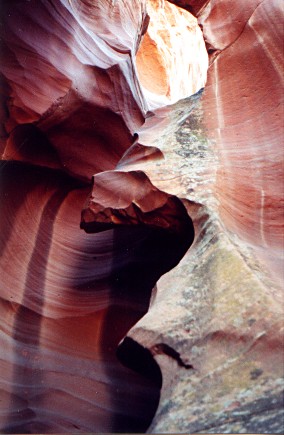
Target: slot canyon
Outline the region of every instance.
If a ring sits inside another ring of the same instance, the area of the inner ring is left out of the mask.
[[[0,7],[1,86],[0,161],[0,426],[1,434],[75,433],[282,433],[284,424],[283,389],[284,348],[283,333],[284,234],[283,229],[283,114],[283,2],[275,0],[1,0]]]

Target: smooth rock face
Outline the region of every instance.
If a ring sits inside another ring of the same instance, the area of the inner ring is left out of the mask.
[[[220,203],[221,218],[232,232],[236,232],[252,244],[264,247],[283,248],[283,223],[281,218],[283,206],[283,192],[281,180],[283,176],[283,150],[280,144],[283,137],[283,94],[280,89],[283,84],[283,28],[282,24],[283,14],[283,5],[275,1],[256,2],[252,10],[243,9],[238,15],[242,25],[229,33],[220,28],[220,37],[214,19],[212,25],[209,17],[204,23],[210,20],[209,29],[215,36],[210,39],[211,45],[224,52],[220,53],[211,68],[204,105],[206,111],[207,129],[213,130],[220,164],[217,176],[216,192]],[[212,106],[216,98],[218,102],[218,108],[214,111]],[[222,7],[219,1],[218,9]],[[234,18],[237,22],[237,13]],[[226,41],[224,35],[228,35]]]
[[[4,61],[1,65],[3,96],[1,190],[1,377],[1,431],[7,433],[142,432],[147,429],[158,406],[161,384],[161,372],[150,351],[136,343],[134,351],[139,357],[141,375],[123,366],[116,357],[117,345],[129,330],[147,311],[152,290],[160,276],[175,266],[193,241],[194,229],[185,207],[179,199],[156,188],[143,172],[113,172],[117,164],[160,159],[164,157],[157,147],[146,147],[138,141],[137,131],[145,122],[148,110],[156,99],[145,96],[138,77],[139,63],[135,55],[148,49],[139,45],[149,23],[145,2],[100,2],[96,4],[72,1],[21,1],[3,4],[2,48]],[[183,72],[181,89],[173,89],[154,105],[170,103],[197,91],[205,84],[208,60],[202,35],[195,18],[171,5],[163,21],[175,36],[181,22],[198,55],[187,58],[179,51],[171,61],[173,65],[183,62],[185,71],[194,64],[192,80]],[[96,207],[92,206],[91,221],[85,216],[81,224],[89,234],[80,229],[81,214],[91,190],[91,180],[94,174]],[[124,345],[118,356],[127,366],[130,359],[134,365],[132,346],[128,348]],[[153,121],[147,129],[153,137],[157,124],[172,112],[168,109]],[[94,234],[93,216],[101,225]],[[151,39],[157,38],[152,25]],[[170,79],[170,72],[165,68],[164,74]],[[176,35],[172,42],[181,45]]]
[[[161,251],[166,255],[165,249],[170,249],[171,245],[145,229],[138,229],[129,235],[128,229],[106,231],[95,235],[88,235],[79,229],[80,215],[89,188],[83,187],[73,179],[59,172],[15,163],[3,162],[1,169],[1,204],[6,213],[1,213],[1,298],[1,431],[9,433],[61,433],[95,431],[145,431],[157,407],[159,396],[160,378],[151,379],[152,370],[159,371],[152,362],[143,378],[121,365],[115,356],[118,343],[132,326],[147,310],[152,288],[162,272],[158,269],[165,263],[157,260]],[[145,251],[149,257],[140,266],[140,259],[145,257]],[[151,266],[156,260],[156,267]]]
[[[270,1],[233,2],[229,0],[211,1],[197,12],[198,17],[211,58],[211,65],[202,106],[204,111],[203,120],[209,135],[214,141],[216,154],[219,160],[215,190],[219,206],[220,217],[228,229],[254,247],[256,255],[267,263],[267,267],[282,280],[283,276],[283,176],[283,147],[279,146],[283,139],[283,75],[283,5],[278,1]],[[191,7],[191,2],[187,0],[185,7]]]
[[[283,383],[283,282],[281,253],[283,246],[281,173],[283,169],[281,83],[283,30],[281,1],[184,0],[128,0],[91,2],[87,0],[23,0],[3,2],[1,21],[1,148],[3,152],[0,173],[1,330],[0,341],[0,427],[2,433],[150,432],[159,433],[278,433],[282,431]]]

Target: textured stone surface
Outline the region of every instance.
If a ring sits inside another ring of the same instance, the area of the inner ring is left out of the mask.
[[[283,55],[283,8],[280,1],[185,0],[167,1],[124,0],[91,2],[87,0],[27,1],[3,2],[1,33],[1,147],[3,151],[1,169],[1,242],[0,429],[5,433],[153,432],[158,433],[278,433],[282,432],[283,385],[283,227],[282,189],[283,151],[280,145],[283,136],[281,78]],[[198,21],[184,9],[196,14]],[[208,57],[210,64],[206,86]]]

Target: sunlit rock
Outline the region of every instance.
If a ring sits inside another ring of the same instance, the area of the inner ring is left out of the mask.
[[[174,103],[186,96],[194,94],[205,86],[206,74],[208,64],[208,57],[204,47],[204,42],[201,30],[197,22],[196,18],[187,12],[172,5],[166,1],[151,1],[147,0],[147,9],[150,19],[147,31],[143,39],[137,54],[136,61],[139,78],[150,105],[150,109]]]

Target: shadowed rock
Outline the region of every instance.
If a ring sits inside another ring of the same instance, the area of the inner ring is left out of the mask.
[[[87,0],[21,0],[1,2],[1,81],[0,130],[2,161],[0,172],[0,266],[1,270],[0,319],[0,428],[4,433],[167,432],[241,433],[246,432],[278,433],[282,431],[283,364],[282,183],[282,107],[283,34],[281,1],[183,0],[170,1],[128,0],[91,2]]]

